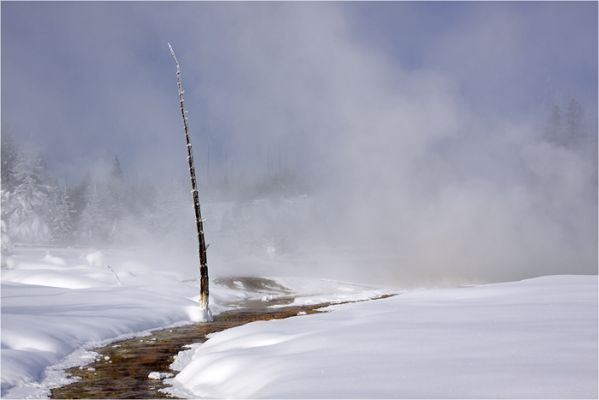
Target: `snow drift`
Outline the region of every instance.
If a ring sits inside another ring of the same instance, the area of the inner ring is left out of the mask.
[[[184,275],[180,269],[169,270],[168,264],[156,265],[140,261],[140,255],[133,251],[115,250],[108,251],[71,249],[17,248],[8,261],[10,268],[2,269],[1,303],[2,341],[2,397],[20,398],[46,396],[48,387],[64,384],[66,380],[62,368],[84,363],[94,356],[80,349],[94,347],[109,340],[142,334],[148,330],[179,324],[201,321],[202,316],[197,303],[199,289],[195,268]],[[318,281],[286,278],[283,282],[287,289],[283,292],[276,290],[253,290],[240,284],[232,288],[214,284],[211,291],[211,310],[215,313],[235,307],[247,300],[263,301],[278,296],[295,296],[297,304],[354,299],[365,299],[379,295],[385,292],[362,286],[330,281]]]
[[[214,334],[208,341],[181,353],[172,366],[181,372],[172,380],[174,395],[197,398],[597,398],[597,276],[550,276],[516,282],[449,289],[413,290],[385,300],[331,307],[333,312],[275,321],[253,323]]]

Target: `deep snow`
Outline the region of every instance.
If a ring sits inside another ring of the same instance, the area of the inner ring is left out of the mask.
[[[199,320],[197,271],[191,266],[187,277],[165,266],[141,262],[139,253],[124,250],[17,248],[14,254],[5,260],[8,268],[2,268],[1,303],[1,366],[2,398],[47,397],[49,387],[65,383],[64,368],[85,363],[95,355],[81,348],[91,348],[111,340],[142,334],[152,329]],[[282,281],[296,297],[295,303],[336,302],[349,299],[364,299],[380,295],[383,291],[353,284],[329,281],[286,278]],[[267,300],[273,297],[290,294],[273,291],[251,291],[240,282],[233,288],[212,284],[210,300],[212,313],[218,313],[248,299]]]
[[[515,282],[446,289],[409,291],[389,299],[330,307],[334,312],[275,321],[257,322],[213,334],[209,340],[180,353],[172,368],[182,371],[170,381],[174,386],[171,391],[179,396],[211,398],[543,398],[597,398],[597,276],[549,276]]]
[[[206,342],[180,354],[173,367],[181,372],[171,381],[176,395],[192,397],[459,397],[564,398],[597,397],[597,276],[550,276],[516,282],[455,288],[404,291],[390,299],[332,307],[334,312],[278,321],[258,322],[215,334]],[[188,276],[142,261],[136,252],[122,250],[18,248],[2,270],[2,396],[8,398],[47,397],[48,388],[66,382],[63,368],[88,362],[95,354],[85,350],[118,338],[142,334],[151,329],[198,320],[197,302],[198,286],[192,270]],[[295,304],[366,299],[388,292],[347,283],[297,278],[275,278],[297,295]],[[211,307],[216,314],[244,300],[264,300],[288,294],[277,291],[253,291],[240,281],[229,287],[212,284]]]

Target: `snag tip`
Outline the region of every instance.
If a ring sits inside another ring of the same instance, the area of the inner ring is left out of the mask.
[[[173,48],[170,43],[171,42],[167,42],[170,52],[175,61],[178,66],[179,64]]]

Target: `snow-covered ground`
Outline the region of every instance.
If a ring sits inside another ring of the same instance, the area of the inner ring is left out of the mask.
[[[597,316],[598,276],[548,276],[516,282],[447,289],[413,290],[388,299],[331,307],[334,312],[275,321],[257,322],[214,334],[208,341],[181,352],[172,367],[181,372],[171,381],[174,393],[182,397],[225,398],[598,398]]]
[[[66,382],[62,368],[88,362],[90,355],[81,348],[90,348],[114,339],[137,335],[151,329],[196,321],[200,316],[197,305],[198,287],[197,272],[192,264],[187,272],[183,269],[145,259],[138,252],[122,250],[98,251],[93,249],[17,248],[14,254],[4,260],[7,266],[1,272],[1,391],[3,398],[47,397],[49,387]],[[243,286],[243,282],[233,282],[233,287],[213,284],[211,288],[211,308],[214,314],[232,307],[244,300],[257,300],[266,301],[274,297],[295,295],[295,304],[364,299],[383,294],[381,290],[340,282],[286,278],[277,281],[289,288],[290,292],[273,289],[252,290]]]
[[[208,342],[181,353],[173,366],[181,372],[171,381],[176,395],[192,397],[441,397],[475,397],[564,398],[597,397],[597,276],[549,276],[517,282],[454,288],[404,291],[389,299],[331,307],[334,312],[276,321],[258,322],[214,334]],[[92,355],[84,350],[117,339],[141,334],[151,329],[197,321],[197,272],[155,264],[134,251],[118,250],[17,248],[2,270],[2,398],[46,397],[48,388],[65,382],[64,368],[87,362]],[[365,299],[389,292],[348,283],[298,278],[272,278],[291,291],[274,287],[255,290],[235,280],[211,288],[211,308],[216,314],[247,300],[266,301],[278,296],[295,296],[295,305]]]

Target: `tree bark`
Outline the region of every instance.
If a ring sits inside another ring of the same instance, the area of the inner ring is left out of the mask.
[[[169,48],[176,64],[176,73],[180,110],[183,121],[185,138],[187,151],[187,157],[191,182],[193,202],[198,241],[199,245],[200,273],[200,296],[199,303],[201,309],[206,311],[208,318],[211,318],[209,311],[209,284],[206,245],[200,207],[199,194],[197,187],[197,183],[189,131],[189,123],[187,113],[184,107],[184,93],[181,76],[181,68],[172,46],[168,43]]]

